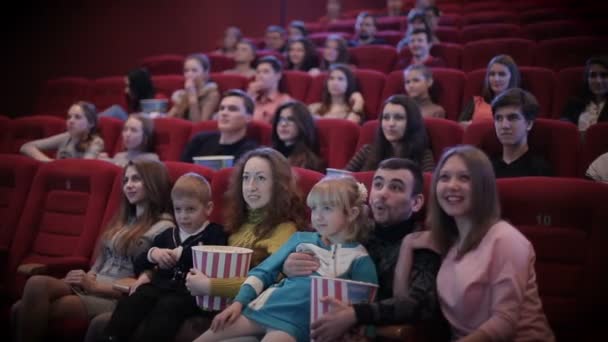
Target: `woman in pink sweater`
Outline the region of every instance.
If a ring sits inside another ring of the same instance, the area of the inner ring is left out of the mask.
[[[458,146],[445,152],[436,168],[432,183],[428,224],[431,229],[428,240],[445,256],[437,277],[437,289],[442,312],[451,325],[453,340],[464,341],[554,341],[555,339],[544,314],[538,292],[534,267],[535,255],[533,246],[515,227],[500,219],[500,209],[492,166],[483,152],[472,146]]]

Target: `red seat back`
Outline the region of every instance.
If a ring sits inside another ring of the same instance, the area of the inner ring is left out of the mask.
[[[206,54],[209,59],[211,67],[211,71],[214,73],[220,73],[226,70],[233,69],[235,65],[234,59],[230,57],[221,54],[213,53]]]
[[[558,71],[564,68],[584,65],[587,59],[591,56],[608,53],[608,38],[604,37],[593,37],[581,36],[579,37],[569,37],[556,39],[546,40],[539,42],[536,51],[536,65],[552,69]]]
[[[154,150],[162,161],[178,161],[188,141],[192,128],[192,122],[175,118],[157,118],[154,122],[154,126],[155,130],[154,135],[154,139],[155,143]]]
[[[584,73],[585,67],[583,66],[578,66],[576,67],[572,67],[560,70],[557,76],[557,83],[555,95],[555,99],[553,113],[553,118],[559,118],[562,116],[564,108],[568,100],[573,97],[577,97],[585,85]]]
[[[66,116],[70,106],[79,101],[90,101],[92,93],[92,81],[81,77],[64,77],[46,81],[42,86],[42,88],[36,100],[34,114],[44,114],[56,116],[63,118]]]
[[[522,37],[522,32],[520,26],[515,24],[510,24],[493,23],[489,24],[481,24],[465,26],[462,30],[462,39],[464,43],[485,39],[508,38],[518,38]]]
[[[247,77],[241,75],[235,74],[211,73],[211,80],[217,83],[221,95],[226,91],[232,89],[238,89],[245,90],[247,87],[248,81]]]
[[[152,78],[156,92],[164,95],[169,99],[175,91],[179,90],[184,88],[184,78],[181,74],[179,75],[166,75],[152,76]]]
[[[320,154],[329,168],[336,168],[340,169],[344,168],[354,153],[359,135],[359,126],[351,121],[344,119],[320,119],[315,122],[319,138],[320,150]]]
[[[388,73],[392,70],[397,60],[397,52],[393,46],[379,45],[363,45],[347,49],[351,57],[351,62],[357,66],[358,68],[375,70],[384,73]]]
[[[202,176],[211,184],[215,171],[211,168],[200,165],[189,163],[174,161],[165,161],[164,163],[167,168],[172,184],[180,177],[185,174],[191,172],[196,173]]]
[[[510,55],[516,62],[520,66],[528,66],[533,65],[533,51],[535,44],[533,41],[524,39],[514,38],[500,38],[502,39],[483,40],[472,42],[465,44],[462,59],[462,68],[465,72],[481,68],[485,68],[490,60],[496,55],[505,54]]]
[[[119,119],[110,117],[100,117],[98,120],[98,131],[100,135],[104,141],[104,148],[109,156],[113,156],[117,152],[121,151],[124,149],[122,141],[122,129],[124,125],[123,121]]]
[[[145,58],[140,61],[140,66],[147,68],[151,75],[155,76],[164,75],[168,75],[183,74],[183,66],[185,61],[185,57],[181,55],[173,54],[163,54],[165,55],[150,56]]]
[[[312,80],[311,76],[306,72],[300,71],[284,71],[281,81],[283,85],[283,90],[293,98],[301,101],[305,101],[311,84]]]
[[[123,76],[115,76],[111,77],[106,77],[97,79],[93,81],[93,88],[92,101],[96,106],[98,111],[102,111],[113,105],[119,105],[124,109],[128,109],[125,93],[125,81]]]
[[[18,153],[21,146],[27,142],[48,137],[65,132],[66,130],[66,119],[57,117],[41,115],[35,115],[37,116],[26,117],[15,119],[10,122],[10,130],[7,139],[9,144],[8,149],[8,153]],[[49,156],[54,158],[54,153],[50,153]]]

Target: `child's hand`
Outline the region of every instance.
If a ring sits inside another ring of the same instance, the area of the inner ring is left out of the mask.
[[[284,263],[283,269],[283,273],[288,277],[301,276],[309,276],[321,266],[318,260],[310,254],[306,253],[291,253],[288,257]]]
[[[200,271],[196,269],[192,268],[187,275],[185,284],[186,288],[190,291],[191,295],[196,296],[205,295],[209,294],[210,290],[210,279],[205,274]]]
[[[161,269],[169,269],[175,266],[177,259],[175,254],[172,250],[168,249],[154,248],[152,251],[150,256],[153,262],[157,263]]]
[[[242,304],[239,302],[235,302],[232,304],[213,319],[210,329],[215,332],[217,332],[221,330],[235,322],[237,318],[241,315],[242,309]]]
[[[140,276],[138,278],[131,286],[129,290],[129,295],[133,294],[137,289],[139,286],[150,282],[151,281],[150,277],[146,272],[142,272]]]

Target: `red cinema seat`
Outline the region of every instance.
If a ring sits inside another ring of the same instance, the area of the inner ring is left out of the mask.
[[[200,165],[195,164],[176,161],[165,161],[164,163],[167,168],[172,184],[180,177],[185,174],[192,172],[204,177],[207,181],[211,184],[215,171],[211,168]]]
[[[464,87],[465,83],[465,75],[462,71],[442,68],[432,68],[434,84],[431,88],[431,97],[446,110],[446,118],[452,120],[457,120],[460,112],[463,95],[461,91]],[[404,76],[402,71],[397,70],[390,73],[387,77],[386,82],[381,99],[383,103],[389,96],[397,94],[404,94]],[[382,108],[377,109],[380,112]]]
[[[500,38],[502,39],[482,40],[468,43],[464,45],[462,61],[462,70],[465,72],[481,68],[485,68],[490,60],[497,55],[504,54],[511,55],[519,66],[529,66],[533,65],[533,51],[535,44],[533,41],[524,39],[514,38]]]
[[[12,121],[9,117],[4,116],[0,116],[0,153],[10,153],[9,148],[10,150],[11,142],[9,141],[10,133],[10,125]]]
[[[572,16],[571,12],[564,8],[535,8],[526,11],[520,14],[520,23],[523,25],[548,22],[553,21],[570,19]]]
[[[235,65],[234,59],[221,54],[215,53],[209,53],[207,55],[210,61],[211,71],[215,73],[220,73],[226,70],[233,69]]]
[[[536,262],[535,266],[539,291],[545,313],[558,341],[588,341],[601,340],[594,333],[601,332],[603,336],[605,323],[602,310],[608,303],[608,296],[605,290],[608,286],[608,278],[605,273],[597,270],[608,269],[608,231],[605,226],[608,221],[608,212],[605,207],[608,202],[608,186],[580,179],[564,178],[528,177],[524,178],[499,179],[497,182],[503,217],[515,226],[531,241],[536,253]]]
[[[150,56],[145,58],[141,60],[139,64],[143,67],[147,68],[151,75],[157,76],[160,75],[167,75],[182,74],[185,57],[181,55],[171,54],[163,54],[165,55]]]
[[[570,98],[579,96],[579,94],[584,85],[585,80],[584,77],[585,66],[577,66],[560,70],[557,74],[557,81],[553,114],[553,118],[559,118],[562,116],[565,105]]]
[[[477,12],[473,13],[472,12],[463,14],[463,25],[471,25],[491,23],[517,23],[517,16],[513,12],[496,10],[496,11]]]
[[[249,80],[245,76],[234,74],[212,73],[211,76],[211,80],[217,83],[221,95],[226,91],[232,89],[237,89],[246,90]]]
[[[404,35],[405,34],[401,31],[395,30],[387,30],[385,31],[378,31],[376,35],[376,37],[382,39],[386,41],[388,45],[395,46],[400,42]]]
[[[533,23],[526,25],[522,27],[523,34],[525,38],[538,41],[560,38],[593,35],[593,29],[585,23],[573,20],[559,20],[557,21],[549,21]]]
[[[315,22],[305,22],[304,25],[305,29],[310,33],[314,33],[323,31],[325,30],[325,26],[323,23]]]
[[[521,78],[522,78],[521,87],[534,95],[539,103],[540,107],[539,117],[551,117],[553,110],[553,106],[555,87],[557,80],[556,75],[552,70],[538,67],[519,67]],[[470,99],[475,95],[480,95],[486,73],[486,69],[478,69],[467,74],[466,78],[466,82],[464,90],[464,99]]]
[[[101,227],[103,217],[112,188],[120,168],[110,163],[95,160],[65,159],[41,165],[33,181],[23,212],[28,214],[21,216],[9,253],[6,277],[10,295],[19,297],[25,280],[25,276],[16,271],[20,265],[33,264],[45,265],[45,273],[57,277],[63,277],[68,270],[88,268],[90,258]]]
[[[354,32],[354,28],[356,20],[354,19],[344,19],[340,20],[337,20],[328,24],[327,26],[327,30],[331,32],[343,32],[353,34]]]
[[[466,26],[462,28],[462,42],[464,43],[486,39],[507,38],[522,38],[522,31],[519,25],[511,24],[491,23],[493,24],[479,24]]]
[[[282,83],[284,92],[288,94],[293,98],[300,101],[305,101],[312,79],[310,75],[306,72],[300,71],[284,71],[282,77],[281,83]]]
[[[318,132],[320,148],[320,154],[328,167],[341,169],[345,167],[349,160],[353,156],[359,135],[359,126],[353,122],[345,119],[320,119],[315,122]]]
[[[440,43],[434,44],[431,48],[431,55],[442,59],[445,61],[448,68],[459,69],[461,68],[462,61],[463,49],[462,45],[458,44],[448,43]]]
[[[438,26],[434,33],[437,37],[441,43],[445,43],[460,44],[462,43],[462,32],[460,28],[451,26]]]
[[[79,101],[90,101],[92,93],[92,81],[81,77],[64,77],[46,81],[42,86],[40,93],[36,99],[34,111],[35,114],[44,114],[62,117],[65,117],[71,105]]]
[[[343,32],[315,32],[317,33],[312,33],[307,37],[311,40],[315,46],[319,47],[323,47],[328,36],[333,35],[339,35],[345,39],[347,41],[351,38],[351,34]]]
[[[528,140],[530,151],[545,158],[552,167],[554,175],[558,177],[577,177],[578,173],[578,155],[580,148],[580,139],[577,127],[573,124],[556,120],[539,118],[535,120],[533,127],[529,133]],[[463,137],[463,143],[476,146],[481,149],[490,157],[501,155],[502,147],[496,136],[495,129],[493,121],[473,122],[466,130]]]
[[[12,120],[9,125],[10,130],[7,139],[9,143],[8,150],[9,153],[19,153],[20,147],[27,142],[48,137],[65,132],[66,130],[66,119],[52,116],[36,115],[37,116],[25,117]]]
[[[115,153],[123,150],[122,135],[122,130],[124,125],[124,121],[116,118],[108,117],[100,117],[98,120],[98,131],[100,135],[104,141],[104,148],[110,157]]]
[[[154,150],[162,161],[178,161],[188,141],[192,128],[192,123],[185,120],[174,118],[159,118],[154,120],[155,130],[154,136],[155,144]]]
[[[162,94],[170,99],[174,92],[181,89],[184,89],[184,85],[185,83],[184,78],[181,74],[179,75],[166,75],[152,76],[152,80],[157,94]]]
[[[462,21],[462,17],[459,11],[457,12],[447,13],[443,13],[440,17],[438,25],[442,27],[453,27],[457,28],[461,26]],[[439,5],[440,9],[443,7],[440,3]],[[442,11],[444,11],[443,8]]]
[[[398,17],[390,16],[385,17],[381,17],[377,18],[376,23],[376,27],[378,31],[403,31],[407,25],[407,18],[404,16],[396,16]]]
[[[369,69],[378,71],[384,73],[389,73],[393,68],[397,60],[397,53],[395,47],[383,45],[365,45],[361,46],[348,48],[352,63],[361,69]]]
[[[465,15],[472,13],[484,12],[502,10],[507,10],[509,9],[508,5],[501,1],[474,1],[472,2],[468,1],[463,4],[462,11]]]
[[[583,176],[589,166],[596,158],[605,153],[608,152],[608,123],[600,122],[589,127],[585,134],[584,142],[582,147],[581,162],[581,173]]]
[[[372,120],[366,122],[360,127],[360,131],[355,152],[362,148],[364,145],[373,143],[375,139],[379,123],[378,119]]]
[[[569,37],[556,39],[546,40],[539,42],[536,51],[536,65],[552,69],[556,71],[569,67],[574,67],[584,65],[587,59],[591,56],[604,54],[608,53],[608,38],[604,37],[597,37],[581,36],[579,37]]]
[[[93,90],[92,101],[95,105],[98,111],[100,112],[113,105],[119,105],[124,109],[128,109],[125,93],[125,80],[123,76],[115,76],[111,77],[106,77],[97,79],[93,81]]]
[[[255,141],[260,145],[265,146],[271,146],[272,126],[265,122],[255,121],[251,120],[247,127],[247,137]],[[217,121],[215,120],[207,120],[194,124],[189,138],[190,140],[199,133],[204,132],[212,132],[218,130]]]

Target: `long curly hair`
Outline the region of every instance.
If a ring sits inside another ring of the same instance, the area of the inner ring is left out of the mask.
[[[343,73],[346,78],[347,84],[346,90],[343,96],[344,102],[349,106],[349,110],[351,110],[350,98],[353,93],[359,91],[359,87],[358,82],[354,74],[349,66],[344,64],[332,64],[329,69],[327,78],[324,83],[324,86],[322,91],[321,106],[319,110],[319,114],[323,115],[328,112],[331,108],[332,102],[332,96],[329,92],[328,82],[332,72],[339,71]]]

